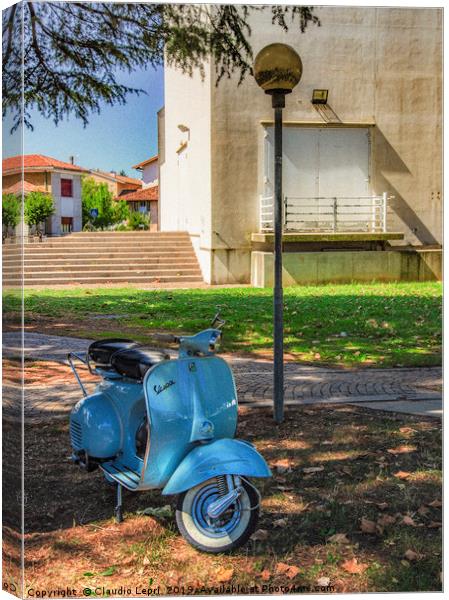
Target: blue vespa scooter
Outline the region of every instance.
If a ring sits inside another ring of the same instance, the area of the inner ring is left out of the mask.
[[[231,369],[223,359],[214,355],[223,323],[217,314],[210,328],[191,336],[168,338],[179,343],[179,357],[171,360],[166,353],[149,350],[130,340],[116,339],[98,341],[91,344],[86,356],[70,353],[68,359],[84,396],[73,409],[70,418],[70,431],[74,462],[90,471],[100,467],[108,481],[117,485],[116,520],[122,521],[122,487],[134,491],[161,489],[164,495],[178,494],[176,517],[178,528],[187,541],[197,549],[211,553],[226,552],[238,547],[246,542],[256,527],[261,495],[248,478],[272,476],[266,462],[250,443],[234,438],[237,424],[237,393]],[[85,363],[91,372],[103,378],[93,394],[88,395],[74,364],[75,358]]]

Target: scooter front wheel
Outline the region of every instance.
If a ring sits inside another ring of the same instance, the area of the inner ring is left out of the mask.
[[[206,481],[178,496],[176,519],[179,530],[188,543],[197,549],[209,553],[217,553],[228,552],[243,545],[249,538],[254,531],[258,520],[259,508],[259,497],[254,488],[242,479],[240,494],[233,504],[219,517],[215,519],[210,518],[208,514],[208,506],[220,497],[218,480],[214,478]]]

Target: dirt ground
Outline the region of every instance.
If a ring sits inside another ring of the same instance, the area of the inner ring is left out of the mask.
[[[114,488],[106,484],[100,470],[89,474],[70,464],[70,443],[66,419],[25,426],[25,596],[36,595],[36,591],[52,591],[53,597],[98,595],[127,596],[157,594],[273,593],[287,591],[340,592],[441,590],[441,433],[439,421],[412,416],[388,414],[347,406],[320,406],[289,409],[283,426],[274,426],[270,410],[241,408],[238,436],[253,442],[272,467],[273,479],[257,482],[264,498],[258,530],[246,546],[228,556],[201,554],[190,547],[177,532],[174,520],[174,498],[163,498],[159,492],[138,493],[124,492],[125,520],[120,526],[113,521]],[[14,514],[7,501],[4,529],[4,585],[17,585],[19,553]],[[5,461],[20,447],[20,428],[5,422]],[[164,518],[139,513],[147,508],[168,506]]]

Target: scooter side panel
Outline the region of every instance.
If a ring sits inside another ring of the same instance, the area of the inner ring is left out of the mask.
[[[149,371],[144,381],[144,385],[150,428],[150,439],[145,458],[143,478],[140,488],[163,487],[185,456],[197,445],[202,442],[208,442],[218,438],[234,437],[237,419],[237,396],[232,373],[226,362],[216,356],[186,358],[159,363]]]
[[[220,475],[231,474],[252,477],[271,477],[271,472],[264,459],[251,444],[240,440],[222,439],[208,444],[195,447],[184,459],[173,474],[162,491],[164,495],[181,493],[207,480]]]

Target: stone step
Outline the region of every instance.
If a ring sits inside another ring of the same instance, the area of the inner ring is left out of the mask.
[[[157,266],[164,265],[197,265],[197,258],[187,255],[180,257],[173,257],[169,256],[161,257],[148,257],[136,259],[124,261],[118,258],[97,259],[90,257],[81,261],[74,259],[38,260],[24,260],[23,267],[27,270],[35,270],[52,268],[59,269],[73,268],[79,268],[82,264],[83,268],[94,267],[103,267],[126,268],[130,265],[153,265]],[[6,262],[3,265],[3,272],[8,272],[15,271],[23,266],[19,263],[13,264]]]
[[[149,241],[147,240],[132,241],[134,242],[122,241],[114,241],[102,243],[94,242],[85,242],[81,241],[70,244],[57,244],[52,242],[33,245],[34,244],[27,244],[23,247],[25,251],[31,251],[35,252],[46,251],[49,249],[72,251],[76,249],[92,249],[119,248],[117,249],[127,248],[131,249],[136,248],[171,248],[176,247],[192,249],[192,247],[189,240],[180,241],[162,240]]]
[[[99,277],[95,276],[90,277],[66,277],[54,279],[32,279],[34,280],[25,279],[25,286],[47,286],[77,284],[90,284],[88,285],[115,283],[139,283],[143,285],[157,283],[176,283],[180,284],[185,283],[203,283],[202,277],[197,275],[163,276],[152,277],[137,275],[127,277],[121,276],[106,277],[104,276]],[[21,280],[13,279],[3,279],[3,285],[16,286],[21,286]]]
[[[100,269],[87,271],[89,277],[95,276],[108,278],[118,276],[126,278],[126,273],[133,273],[133,275],[139,275],[151,278],[155,278],[160,275],[167,276],[171,275],[175,276],[182,275],[200,275],[200,271],[198,267],[188,267],[183,269],[176,267],[162,269],[158,268],[153,269],[143,266],[140,268],[131,268],[122,270],[119,272],[114,269]],[[86,276],[86,269],[78,267],[78,270],[69,271],[65,270],[61,271],[33,271],[25,274],[26,278],[32,280],[41,278],[50,279],[58,279],[71,276],[76,277],[82,277]]]
[[[189,237],[189,233],[184,231],[172,231],[174,232],[166,231],[137,231],[106,231],[86,232],[88,231],[80,232],[75,232],[61,237],[67,238],[84,237],[105,237],[109,236],[114,237],[124,237],[129,236],[133,237],[137,236],[160,237],[181,237],[179,236]]]
[[[57,276],[63,273],[90,272],[104,272],[120,274],[124,272],[144,271],[159,272],[163,270],[169,270],[174,272],[178,272],[186,270],[194,270],[200,274],[200,269],[196,263],[164,263],[151,265],[146,263],[130,265],[109,265],[105,266],[99,265],[86,265],[82,264],[66,266],[56,265],[46,265],[39,268],[29,268],[25,267],[23,270],[13,269],[3,269],[3,275],[9,277],[23,273],[28,277],[36,277],[43,273]]]
[[[103,267],[102,265],[94,265],[76,264],[68,266],[54,265],[46,265],[40,268],[33,268],[25,267],[23,273],[28,277],[33,278],[45,274],[58,276],[65,273],[90,272],[118,273],[135,271],[156,273],[164,271],[168,271],[176,273],[187,270],[200,273],[200,269],[196,263],[192,262],[190,263],[175,263],[149,264],[145,263],[118,265],[107,265]],[[5,275],[13,275],[19,271],[15,270],[9,270],[3,269]]]
[[[12,246],[3,253],[4,285],[20,285],[22,271],[26,285],[60,285],[75,283],[95,284],[108,283],[174,283],[179,282],[202,283],[201,271],[189,236],[185,233],[135,232],[98,232],[72,234],[59,238],[50,238],[41,243],[25,243],[22,253],[20,246]]]
[[[81,262],[88,264],[89,262],[98,263],[119,263],[132,260],[156,262],[163,261],[190,260],[196,262],[196,257],[190,253],[184,252],[165,252],[163,253],[150,253],[140,254],[134,253],[115,253],[94,255],[90,254],[77,254],[76,256],[68,257],[61,255],[25,256],[23,262],[28,265],[34,266],[51,263],[52,264],[69,264],[74,262],[78,264]],[[3,267],[17,268],[22,264],[22,260],[9,260],[5,259],[3,262]]]

